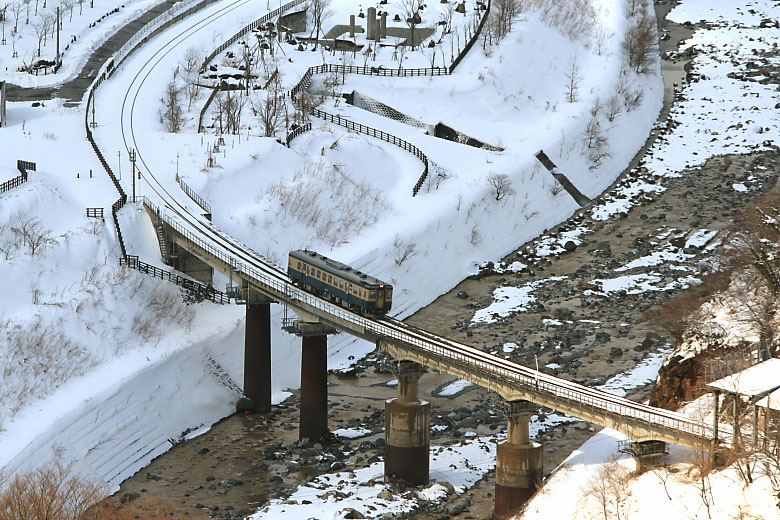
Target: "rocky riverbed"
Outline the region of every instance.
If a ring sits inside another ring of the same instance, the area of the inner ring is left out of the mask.
[[[630,399],[646,400],[650,390],[637,366],[655,368],[669,348],[669,340],[647,320],[647,313],[699,281],[710,265],[735,218],[759,195],[778,192],[776,180],[780,154],[761,125],[762,151],[749,151],[740,133],[742,121],[715,133],[700,121],[699,105],[709,101],[694,85],[705,80],[706,60],[685,66],[699,51],[676,48],[677,40],[691,35],[695,26],[682,27],[662,20],[662,56],[668,91],[667,105],[650,141],[634,163],[605,194],[562,224],[504,258],[485,263],[480,273],[466,280],[408,319],[410,323],[564,378],[626,394]],[[123,484],[116,500],[130,506],[158,507],[176,517],[207,518],[242,518],[273,499],[284,500],[301,484],[321,474],[355,470],[378,461],[384,451],[384,400],[396,394],[384,354],[375,352],[349,370],[329,375],[329,427],[356,438],[337,436],[326,446],[297,441],[297,396],[293,396],[269,414],[233,416],[212,427],[209,432],[179,445]],[[453,377],[428,372],[420,381],[420,394],[432,402],[432,445],[453,445],[467,439],[495,434],[505,427],[494,395],[474,385],[451,386]],[[400,516],[420,518],[491,518],[493,477],[491,472],[463,495],[448,490],[444,501],[419,501],[420,509]],[[551,470],[590,435],[594,428],[584,423],[550,421],[535,437],[544,444],[545,469]],[[778,49],[771,46],[752,58],[738,52],[727,56],[735,70],[728,77],[749,89],[754,81],[773,81]],[[669,174],[670,161],[699,153],[710,158]],[[702,129],[710,136],[693,151],[673,147],[696,134],[697,143]],[[716,121],[721,113],[739,109],[744,100],[735,98],[733,106],[710,107],[709,117]],[[391,494],[412,496],[415,492],[393,485]],[[660,3],[656,6],[661,20],[672,4]],[[726,155],[729,144],[731,138],[740,154]],[[692,85],[673,87],[686,76]]]

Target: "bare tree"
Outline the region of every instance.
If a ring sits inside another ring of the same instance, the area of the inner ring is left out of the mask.
[[[395,250],[395,261],[396,265],[400,266],[407,260],[416,254],[416,245],[410,241],[402,241],[397,233],[396,233],[393,246]]]
[[[42,16],[33,22],[33,28],[38,41],[37,56],[40,57],[41,55],[41,46],[43,41],[49,30],[51,21],[50,17],[46,16]]]
[[[12,220],[11,231],[17,238],[21,240],[23,246],[27,248],[31,256],[33,256],[40,251],[55,242],[51,236],[52,232],[51,229],[44,228],[40,220],[28,214],[19,212],[15,214]]]
[[[498,40],[502,39],[511,31],[513,19],[517,16],[519,9],[519,4],[518,0],[496,0],[493,6],[492,12],[493,12],[495,32]]]
[[[184,58],[181,67],[183,71],[183,78],[185,82],[185,87],[188,100],[188,109],[191,107],[192,103],[197,97],[200,91],[199,76],[199,67],[203,60],[202,50],[192,46],[185,51]],[[74,0],[66,0],[71,2]]]
[[[406,41],[411,41],[411,45],[412,51],[415,47],[415,29],[418,24],[422,23],[420,12],[424,4],[424,0],[400,0],[398,6],[401,12],[401,14],[410,30],[410,39]]]
[[[454,13],[454,8],[452,3],[448,2],[444,7],[443,11],[440,12],[440,21],[444,22],[443,29],[443,33],[450,33],[452,26],[452,21]]]
[[[436,58],[437,50],[435,46],[431,47],[426,47],[422,46],[421,49],[422,53],[427,59],[432,69],[435,67]]]
[[[648,9],[643,9],[640,15],[632,24],[627,31],[622,44],[623,50],[629,66],[639,73],[646,72],[653,59],[653,50],[658,41],[656,24],[654,18]]]
[[[302,124],[306,122],[310,113],[317,103],[316,99],[308,89],[302,89],[293,99],[293,104],[296,110],[294,114],[294,120],[299,123]]]
[[[509,195],[513,195],[515,191],[511,184],[511,180],[508,175],[504,174],[490,174],[487,179],[488,184],[493,188],[496,202]]]
[[[622,110],[621,100],[619,96],[616,94],[609,98],[606,105],[606,110],[605,114],[609,122],[613,122],[615,118],[619,115]]]
[[[224,130],[226,133],[237,134],[240,129],[240,123],[243,110],[247,103],[246,98],[240,95],[233,94],[233,91],[228,91],[225,96],[219,95],[216,100],[218,109],[220,113],[224,118],[225,123]],[[220,131],[222,131],[222,125],[220,122]]]
[[[241,61],[241,65],[244,69],[245,91],[248,96],[250,90],[253,76],[252,71],[253,66],[254,62],[254,57],[252,49],[249,45],[244,45],[242,48]]]
[[[14,17],[14,33],[18,33],[18,22],[22,12],[24,8],[23,4],[20,0],[16,0],[11,6],[11,10]]]
[[[629,472],[617,462],[613,461],[605,464],[598,470],[590,480],[583,496],[585,500],[594,500],[604,520],[610,520],[614,517],[618,520],[627,520],[633,511],[630,504]]]
[[[76,0],[62,0],[63,11],[66,10],[69,12],[69,22],[72,22],[73,11],[76,3]]]
[[[569,103],[575,103],[578,99],[579,84],[582,79],[582,75],[580,69],[576,55],[574,55],[568,63],[564,71],[564,75],[566,79],[566,98]]]
[[[599,29],[595,35],[596,51],[599,56],[603,55],[606,49],[606,45],[610,38],[614,37],[614,33],[609,33],[603,29]]]
[[[254,115],[258,120],[263,130],[265,137],[271,137],[275,136],[277,131],[281,129],[283,123],[282,118],[284,114],[284,107],[285,101],[278,86],[278,82],[274,82],[274,85],[269,87],[264,100],[253,99],[251,103],[251,108]]]
[[[177,79],[178,75],[178,67],[174,72],[171,79],[165,88],[163,96],[160,100],[162,105],[159,112],[160,121],[168,132],[177,133],[180,131],[184,121],[181,96],[182,92],[182,88],[178,83]]]
[[[87,516],[87,511],[101,500],[105,490],[99,486],[73,475],[70,470],[59,462],[55,462],[19,476],[9,481],[0,494],[0,518],[9,518],[31,520],[67,520],[94,519],[92,515]]]
[[[5,45],[5,28],[8,20],[7,15],[8,9],[11,4],[9,1],[0,7],[0,24],[2,27],[2,41]]]
[[[312,30],[315,34],[315,42],[313,50],[318,49],[319,39],[323,23],[331,16],[332,12],[330,9],[330,0],[310,0],[308,7],[308,11],[313,25]]]

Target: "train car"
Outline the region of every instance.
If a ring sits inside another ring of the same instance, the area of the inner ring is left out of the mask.
[[[347,265],[310,250],[295,250],[289,252],[288,265],[288,274],[296,284],[335,303],[363,314],[378,315],[386,314],[390,310],[392,303],[392,285],[354,269]]]

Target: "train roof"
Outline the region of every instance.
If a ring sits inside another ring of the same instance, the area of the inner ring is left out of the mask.
[[[338,273],[339,276],[355,284],[383,285],[392,287],[392,285],[367,274],[361,272],[341,262],[326,257],[314,251],[304,250],[292,250],[289,254],[291,258],[296,258],[305,261],[311,265],[334,274]]]

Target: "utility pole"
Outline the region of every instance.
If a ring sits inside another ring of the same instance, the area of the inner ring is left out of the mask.
[[[176,178],[178,182],[179,176],[179,153],[177,150],[176,161]]]
[[[118,166],[119,180],[123,179],[122,178],[121,173],[121,151],[122,150],[118,151]]]
[[[56,52],[55,69],[55,73],[59,69],[60,65],[60,30],[61,26],[60,15],[60,8],[58,5],[56,8],[56,26],[57,30],[56,43]]]
[[[134,149],[131,149],[129,153],[130,155],[130,159],[132,167],[131,169],[132,187],[132,201],[136,203],[136,186],[135,179],[136,153]]]

